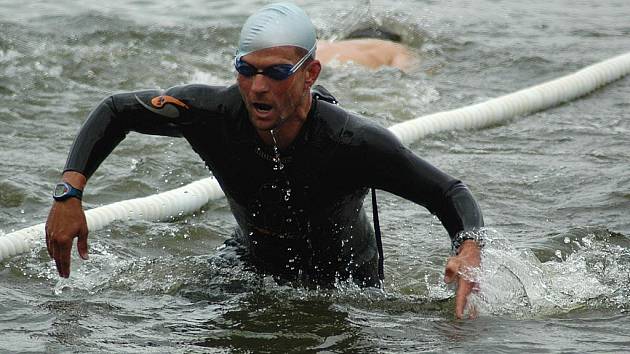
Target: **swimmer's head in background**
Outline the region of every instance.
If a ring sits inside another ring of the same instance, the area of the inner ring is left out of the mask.
[[[311,57],[315,58],[316,42],[317,41],[315,28],[310,19],[303,10],[294,4],[286,2],[281,3],[276,3],[265,6],[248,18],[242,28],[236,53],[236,59],[258,50],[274,47],[283,46],[293,46],[301,48],[309,52]]]

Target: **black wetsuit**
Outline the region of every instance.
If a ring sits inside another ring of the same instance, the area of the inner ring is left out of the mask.
[[[248,114],[237,87],[214,87],[202,85],[188,85],[172,88],[164,92],[146,91],[118,94],[107,98],[90,114],[73,145],[65,169],[81,172],[89,177],[129,131],[170,136],[183,136],[206,163],[222,187],[240,229],[238,238],[246,251],[247,259],[261,270],[287,278],[311,281],[317,284],[331,284],[336,277],[345,278],[350,276],[366,285],[378,285],[377,250],[373,230],[363,208],[363,201],[369,187],[385,190],[424,206],[439,218],[452,238],[461,230],[469,230],[483,226],[481,213],[475,200],[463,184],[422,160],[405,147],[386,129],[351,113],[332,103],[334,99],[322,88],[314,89],[312,108],[299,134],[289,147],[280,151],[280,161],[274,160],[275,154],[273,148],[264,144],[249,121]]]

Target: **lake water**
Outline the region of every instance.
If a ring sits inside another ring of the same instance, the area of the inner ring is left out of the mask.
[[[442,283],[444,265],[449,253],[449,239],[441,224],[422,208],[381,191],[379,205],[386,257],[384,290],[364,290],[342,282],[336,290],[310,290],[286,287],[243,270],[240,263],[217,249],[232,233],[235,223],[224,200],[210,203],[197,213],[165,222],[122,222],[90,234],[90,261],[81,261],[73,253],[73,273],[69,280],[60,280],[44,248],[0,262],[0,352],[103,353],[270,353],[293,352],[365,353],[454,352],[620,353],[630,351],[630,78],[624,78],[573,102],[485,129],[442,133],[426,137],[410,146],[416,153],[469,185],[483,209],[490,239],[483,253],[480,291],[474,298],[480,314],[476,320],[454,320],[453,289]],[[50,190],[59,177],[72,140],[90,110],[109,93],[190,83],[231,84],[234,80],[231,61],[240,26],[248,15],[267,1],[64,1],[0,1],[0,235],[45,221],[51,203]],[[297,2],[311,15],[323,38],[339,37],[360,23],[373,20],[402,35],[404,43],[423,60],[417,69],[405,74],[391,68],[372,71],[349,64],[326,67],[319,81],[346,107],[386,126],[430,113],[477,103],[558,77],[630,50],[630,4],[625,1],[490,1],[350,1],[322,2],[306,0]],[[83,202],[86,208],[165,191],[208,176],[208,171],[184,140],[129,134],[91,179]]]

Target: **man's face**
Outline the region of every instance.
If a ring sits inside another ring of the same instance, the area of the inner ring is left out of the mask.
[[[259,74],[249,77],[237,73],[237,81],[239,89],[248,110],[250,119],[256,129],[265,131],[273,129],[283,120],[297,118],[294,116],[305,103],[309,89],[307,85],[308,76],[307,69],[308,63],[305,63],[298,71],[284,80],[275,80],[265,75]],[[294,64],[301,58],[293,46],[283,46],[259,50],[241,57],[243,61],[260,70],[276,64]]]

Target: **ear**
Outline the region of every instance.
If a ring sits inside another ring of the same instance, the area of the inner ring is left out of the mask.
[[[314,84],[318,77],[320,73],[322,68],[321,64],[319,60],[314,59],[314,60],[307,64],[308,65],[305,70],[305,89],[310,89]]]

